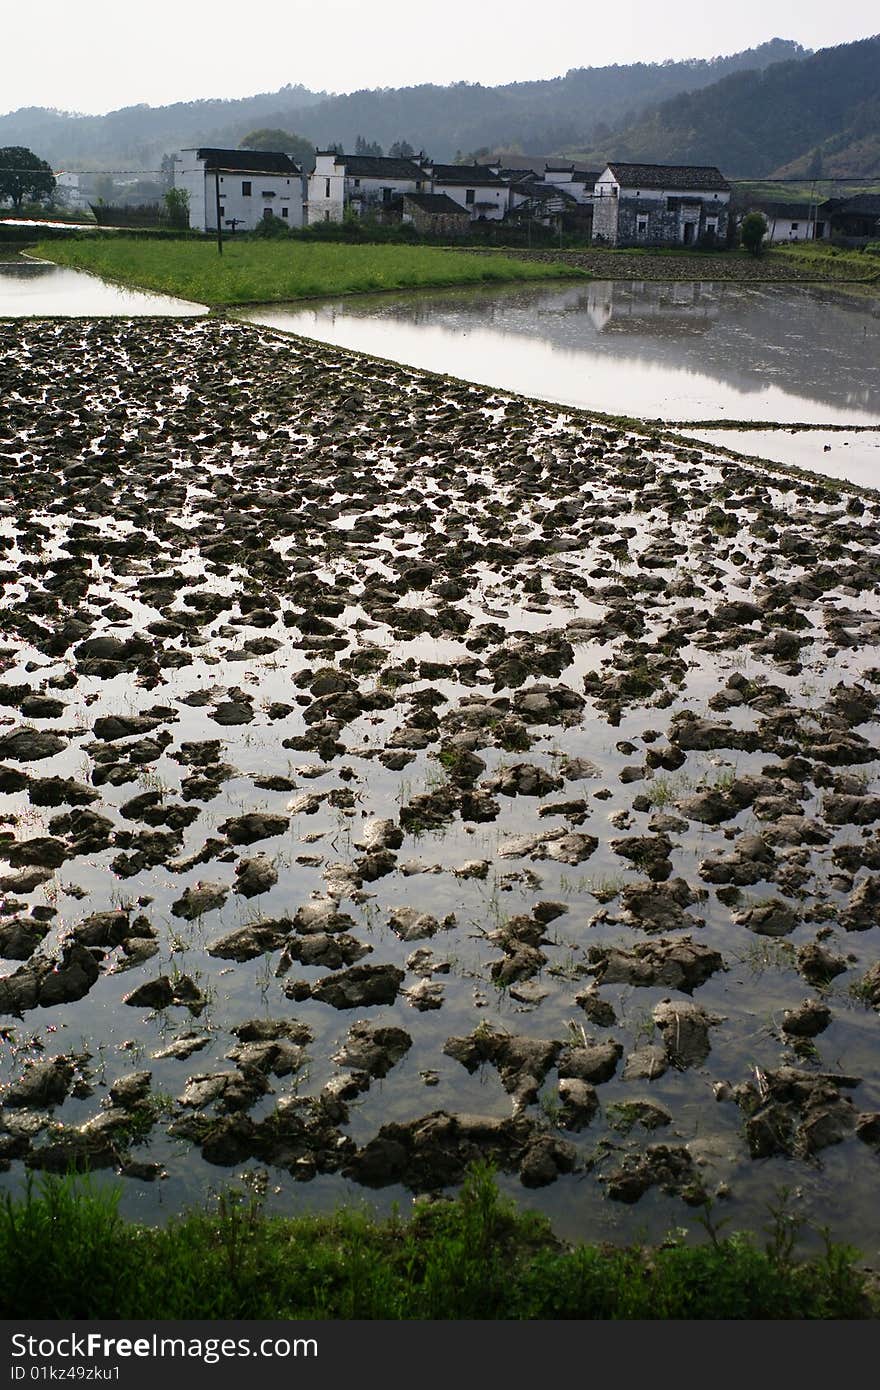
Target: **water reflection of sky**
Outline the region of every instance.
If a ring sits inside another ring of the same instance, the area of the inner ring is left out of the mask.
[[[708,443],[735,450],[743,454],[802,468],[880,490],[880,430],[849,431],[813,429],[807,431],[711,429],[703,430],[698,428],[686,430],[687,435]]]
[[[102,316],[149,316],[158,315],[191,316],[207,313],[206,307],[166,295],[126,289],[109,283],[93,275],[37,261],[0,263],[0,317],[48,316],[57,317]]]
[[[368,297],[310,305],[272,306],[247,314],[252,320],[414,365],[569,404],[606,412],[672,420],[756,419],[785,422],[870,424],[880,422],[880,309],[875,301],[814,287],[729,285],[724,283],[594,282],[585,286],[541,287]]]

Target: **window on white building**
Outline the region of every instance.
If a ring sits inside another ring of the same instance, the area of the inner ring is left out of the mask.
[[[281,212],[281,217],[287,219],[289,216],[289,209],[286,207],[282,207]]]
[[[475,202],[475,189],[467,189],[465,194],[466,200],[466,205],[473,205]]]
[[[647,236],[648,226],[648,214],[638,214],[636,218],[636,236],[643,237]]]
[[[329,177],[325,179],[325,198],[330,198],[331,182]]]
[[[242,196],[246,197],[250,197],[252,193],[252,181],[242,181]]]

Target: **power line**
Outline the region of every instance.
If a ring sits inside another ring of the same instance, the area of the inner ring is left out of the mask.
[[[880,182],[878,176],[864,173],[841,176],[826,176],[802,175],[798,177],[782,178],[758,175],[728,179],[733,184],[754,183],[758,182],[779,184],[813,182],[819,183]],[[51,170],[56,177],[62,174],[74,174],[80,177],[124,176],[167,175],[168,171],[167,168],[149,169],[75,169],[68,167]],[[0,165],[0,172],[15,173],[46,173],[46,168],[36,168]]]
[[[842,176],[813,176],[807,175],[783,179],[758,176],[728,180],[733,184],[750,184],[757,183],[780,184],[796,184],[801,185],[805,183],[823,184],[828,183],[880,183],[880,178],[866,174],[862,175]]]

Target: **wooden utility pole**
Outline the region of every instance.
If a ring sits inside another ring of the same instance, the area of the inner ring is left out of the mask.
[[[219,169],[215,171],[215,199],[217,226],[217,237],[218,253],[222,256],[223,250],[221,216],[220,193],[219,185],[220,179]]]

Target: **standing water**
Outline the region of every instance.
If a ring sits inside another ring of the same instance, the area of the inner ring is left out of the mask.
[[[562,288],[530,287],[373,296],[303,305],[268,306],[246,313],[250,321],[420,367],[592,411],[677,423],[710,422],[728,427],[745,422],[859,428],[846,440],[766,432],[758,439],[717,432],[701,437],[745,452],[796,464],[873,486],[880,480],[877,429],[880,424],[880,310],[875,299],[820,287],[617,281]]]

